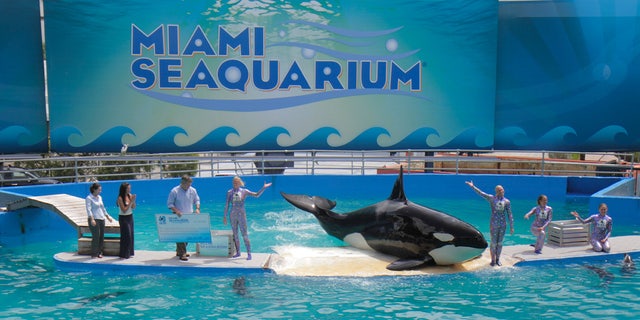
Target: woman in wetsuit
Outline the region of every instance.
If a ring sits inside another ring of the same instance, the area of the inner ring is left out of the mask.
[[[491,260],[490,266],[495,266],[496,265],[501,266],[500,257],[502,249],[502,244],[506,231],[506,221],[508,217],[510,227],[510,232],[513,236],[514,231],[513,222],[513,218],[510,201],[504,196],[505,192],[503,187],[500,185],[495,186],[495,195],[490,195],[475,187],[472,181],[466,181],[465,183],[471,187],[475,192],[489,202],[491,209],[490,228],[491,242],[490,246]]]
[[[236,258],[240,256],[240,245],[238,233],[238,228],[242,235],[247,252],[247,260],[251,260],[251,247],[247,229],[247,221],[245,207],[245,200],[248,195],[255,197],[261,196],[265,189],[269,187],[273,183],[264,183],[263,187],[258,192],[254,192],[244,188],[244,183],[239,176],[235,176],[232,182],[233,188],[227,191],[226,202],[224,212],[223,223],[227,225],[227,214],[229,207],[231,207],[229,216],[231,223],[233,238],[236,249],[236,254],[232,257]]]

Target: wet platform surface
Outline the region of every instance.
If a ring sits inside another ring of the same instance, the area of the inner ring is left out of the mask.
[[[154,251],[136,250],[136,255],[129,259],[107,256],[97,259],[71,252],[58,253],[54,257],[56,264],[63,269],[79,271],[129,271],[145,273],[164,272],[206,273],[210,274],[231,273],[271,273],[294,276],[346,276],[351,277],[396,276],[440,274],[477,271],[515,267],[539,263],[572,263],[584,261],[594,262],[601,261],[622,261],[623,253],[630,253],[636,260],[640,259],[640,236],[619,236],[610,239],[612,249],[610,253],[594,252],[590,245],[563,247],[552,245],[545,245],[541,254],[535,254],[533,247],[526,245],[505,246],[501,257],[502,267],[490,267],[489,249],[485,251],[481,257],[457,265],[428,267],[415,270],[397,271],[386,270],[386,266],[397,258],[373,252],[349,247],[315,248],[291,246],[275,247],[275,253],[252,253],[252,260],[247,260],[245,254],[238,258],[200,256],[193,254],[188,261],[180,261],[172,251]]]
[[[568,262],[572,260],[587,260],[589,261],[622,259],[625,253],[630,253],[635,259],[637,254],[640,254],[640,236],[619,236],[610,238],[611,251],[607,253],[593,251],[591,245],[560,247],[560,246],[545,244],[541,254],[534,254],[534,248],[528,245],[511,246],[503,248],[503,255],[507,255],[516,260],[515,264],[544,263],[557,261],[562,262]]]
[[[247,273],[256,272],[272,272],[268,267],[272,254],[262,253],[252,253],[252,260],[247,260],[246,253],[237,258],[206,256],[201,256],[193,253],[188,261],[182,261],[175,255],[175,251],[158,251],[136,250],[134,256],[128,259],[123,259],[116,256],[105,256],[101,258],[92,258],[87,255],[80,255],[75,252],[63,252],[54,255],[55,263],[62,269],[77,271],[85,270],[120,271],[129,271],[145,273],[150,272],[180,272],[185,271],[202,273],[231,272]]]

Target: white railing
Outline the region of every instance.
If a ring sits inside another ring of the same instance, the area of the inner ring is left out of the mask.
[[[290,151],[262,151],[232,153],[220,152],[150,154],[110,154],[65,156],[59,155],[0,155],[0,163],[4,166],[17,166],[26,168],[42,177],[50,177],[65,182],[81,182],[95,180],[160,179],[188,174],[197,177],[210,177],[222,175],[285,174],[290,175],[322,175],[326,174],[349,175],[363,175],[393,173],[402,165],[408,173],[495,174],[590,176],[632,176],[639,170],[635,153],[587,153],[463,150],[402,150],[380,151],[338,151],[316,150]]]

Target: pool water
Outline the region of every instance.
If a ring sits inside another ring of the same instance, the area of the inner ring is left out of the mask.
[[[42,231],[39,240],[2,239],[0,250],[0,319],[120,319],[124,318],[155,319],[398,319],[509,319],[522,318],[627,319],[640,317],[640,275],[636,272],[624,272],[619,261],[573,263],[569,264],[556,263],[508,268],[485,269],[481,271],[439,275],[364,277],[300,277],[284,276],[271,273],[259,274],[190,275],[186,273],[168,273],[160,274],[70,272],[56,269],[52,256],[59,251],[73,251],[76,245],[75,232],[70,228],[69,237],[60,236],[60,231]],[[249,199],[247,205],[250,233],[254,252],[273,252],[273,247],[284,245],[319,247],[343,246],[342,242],[327,235],[311,214],[295,209],[283,200]],[[475,199],[426,199],[413,199],[413,201],[452,214],[474,225],[488,237],[488,203]],[[135,213],[136,249],[173,251],[175,244],[158,242],[154,214],[167,212],[163,207],[140,202]],[[512,200],[516,227],[515,235],[506,237],[505,245],[530,243],[533,239],[523,215],[535,204],[535,200]],[[555,220],[570,219],[569,211],[577,210],[585,216],[588,205],[584,199],[568,199],[562,203],[552,203]],[[211,213],[212,229],[227,229],[222,223],[222,204],[204,202],[202,211]],[[360,200],[339,200],[335,212],[348,212],[375,202]],[[614,225],[614,235],[634,234],[637,226]],[[189,250],[193,252],[196,246],[189,243]]]

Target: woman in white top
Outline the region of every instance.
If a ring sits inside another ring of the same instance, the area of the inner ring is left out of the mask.
[[[105,218],[112,222],[113,220],[108,214],[104,206],[102,199],[100,195],[102,188],[99,183],[93,183],[90,187],[90,193],[86,198],[86,208],[88,216],[88,223],[92,235],[91,254],[92,258],[102,258],[104,246]]]
[[[119,258],[127,259],[134,256],[134,234],[133,211],[136,206],[136,195],[131,193],[131,185],[124,181],[120,186],[117,201],[117,205],[119,209],[119,217],[118,217],[120,228],[120,245]]]

